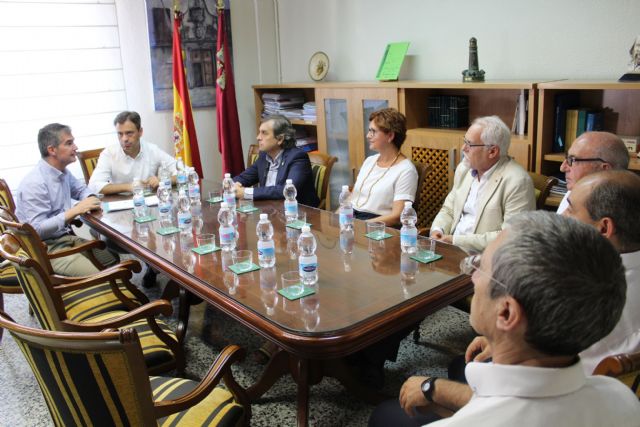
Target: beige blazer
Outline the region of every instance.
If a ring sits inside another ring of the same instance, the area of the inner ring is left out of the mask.
[[[495,169],[478,198],[479,202],[478,214],[473,233],[467,235],[453,236],[453,243],[471,253],[478,253],[483,251],[490,241],[494,239],[502,229],[503,223],[511,217],[521,212],[535,209],[535,199],[533,182],[526,171],[519,164],[509,157],[503,157],[498,163]],[[437,228],[443,230],[443,234],[452,234],[460,219],[463,207],[469,194],[473,178],[469,168],[460,163],[456,169],[453,188],[446,198],[442,208],[432,223],[432,229]]]

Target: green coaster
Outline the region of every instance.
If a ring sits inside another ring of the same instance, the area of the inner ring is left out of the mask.
[[[238,275],[246,273],[257,270],[261,269],[260,268],[259,266],[253,263],[252,262],[251,267],[252,268],[242,271],[241,271],[238,264],[234,264],[228,267],[234,273]]]
[[[377,240],[377,241],[386,239],[392,237],[392,234],[391,234],[385,232],[384,234],[375,236],[370,233],[365,234],[365,238],[366,237],[373,240]]]
[[[161,235],[168,235],[180,232],[180,230],[178,227],[172,226],[168,226],[170,227],[163,227],[156,230],[157,233]]]
[[[207,202],[212,203],[212,204],[222,202],[223,198],[221,197],[213,197],[215,198],[208,199]]]
[[[438,254],[434,254],[431,256],[427,257],[423,257],[418,255],[414,255],[410,257],[412,259],[417,261],[421,263],[427,264],[433,262],[442,258],[443,256]]]
[[[254,206],[240,206],[242,207],[238,207],[236,210],[241,213],[249,213],[254,212],[259,210],[260,209]]]
[[[280,294],[289,300],[295,300],[316,293],[314,288],[304,286],[304,290],[301,294],[297,294],[300,285],[293,285],[286,288],[278,290],[279,295]]]
[[[148,216],[138,217],[134,218],[135,221],[139,223],[151,222],[157,219],[155,216],[151,215],[146,215]]]
[[[203,255],[215,252],[221,249],[220,247],[219,247],[214,244],[208,244],[193,248],[191,250],[196,253],[200,255]]]
[[[311,227],[313,225],[312,224],[304,222],[305,221],[295,220],[297,221],[293,221],[286,224],[286,227],[297,229],[302,229],[303,226],[307,225]]]
[[[151,190],[145,189],[143,193],[143,194],[145,197],[154,195],[156,194],[155,192]]]

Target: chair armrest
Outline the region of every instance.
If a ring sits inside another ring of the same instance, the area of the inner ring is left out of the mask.
[[[62,323],[71,329],[84,332],[98,332],[108,328],[119,328],[130,324],[138,320],[147,318],[151,321],[155,321],[154,316],[159,315],[170,316],[173,311],[173,307],[168,301],[162,300],[157,300],[132,310],[124,314],[105,321],[92,323],[84,322],[80,322],[65,320]]]
[[[87,251],[93,249],[104,249],[106,246],[104,242],[96,240],[92,240],[70,248],[58,250],[58,251],[48,253],[48,257],[51,259],[54,259],[67,256],[69,255]]]
[[[247,409],[249,403],[248,398],[244,391],[235,381],[232,376],[231,365],[236,362],[244,359],[245,354],[245,350],[236,345],[230,345],[225,347],[217,357],[205,376],[193,390],[177,399],[173,400],[164,400],[154,402],[155,410],[155,417],[159,418],[167,416],[171,414],[185,410],[197,404],[210,394],[216,386],[223,378],[227,386],[232,392],[238,403],[243,404]]]
[[[107,282],[114,281],[117,279],[123,280],[127,280],[131,278],[131,273],[129,270],[122,268],[116,269],[109,269],[98,273],[94,275],[77,278],[73,281],[67,281],[70,277],[60,276],[56,276],[56,279],[64,280],[65,283],[55,286],[55,288],[58,292],[63,293],[82,289]]]
[[[135,260],[126,260],[119,263],[106,268],[99,272],[98,274],[102,274],[121,269],[126,269],[131,271],[135,273],[139,273],[142,269],[140,263]],[[54,274],[49,276],[55,285],[66,283],[70,283],[77,282],[83,280],[87,280],[95,277],[95,275],[87,276],[65,276]]]

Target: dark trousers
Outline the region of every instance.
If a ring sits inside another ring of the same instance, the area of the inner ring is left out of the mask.
[[[368,423],[368,427],[418,427],[441,419],[441,417],[434,413],[419,413],[412,417],[406,414],[401,407],[398,399],[389,399],[377,406],[371,415]]]

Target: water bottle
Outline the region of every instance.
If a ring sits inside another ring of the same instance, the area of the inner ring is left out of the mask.
[[[223,201],[227,203],[229,210],[235,211],[236,207],[235,186],[234,182],[231,177],[230,173],[225,173],[224,178],[222,183],[223,195]]]
[[[159,178],[160,184],[164,184],[169,190],[169,194],[170,194],[171,186],[172,186],[171,179],[171,173],[168,162],[162,162],[162,164],[160,168],[158,176]]]
[[[218,214],[218,220],[220,225],[219,230],[220,247],[224,252],[229,252],[235,249],[236,243],[236,232],[233,223],[234,212],[229,207],[228,203],[223,201]]]
[[[177,175],[176,179],[178,192],[183,189],[187,192],[187,172],[182,158],[177,158],[176,161]]]
[[[147,214],[147,208],[144,196],[144,188],[141,181],[139,177],[135,177],[133,183],[133,196],[134,214],[136,218],[145,217]]]
[[[349,189],[348,185],[343,185],[342,190],[339,197],[340,208],[339,209],[339,219],[340,229],[342,230],[353,227],[353,218],[354,214],[351,199],[351,193]]]
[[[192,223],[191,204],[189,199],[184,189],[179,191],[178,202],[178,214],[177,212],[178,226],[183,234],[191,231]]]
[[[351,272],[351,267],[352,257],[355,240],[354,235],[354,231],[352,227],[344,228],[340,233],[340,247],[343,254],[343,263],[345,272]]]
[[[299,256],[298,260],[299,266],[299,272],[303,285],[308,286],[313,286],[318,282],[317,261],[317,257],[315,253],[317,245],[315,237],[311,232],[309,225],[302,226],[302,231],[297,243],[298,245]]]
[[[297,190],[293,184],[292,179],[287,179],[285,186],[283,190],[283,194],[285,199],[284,206],[286,220],[287,222],[296,221],[298,214],[298,204],[296,198],[297,194]]]
[[[170,185],[168,186],[162,181],[160,181],[157,191],[159,213],[161,220],[171,217],[172,209]]]
[[[200,201],[200,192],[199,177],[194,167],[190,167],[188,170],[188,193],[190,200],[191,198],[192,204],[196,200]]]
[[[256,233],[258,237],[257,247],[259,263],[260,267],[265,268],[271,267],[275,265],[275,245],[273,239],[273,227],[266,213],[260,213],[260,219],[256,227]]]
[[[400,233],[401,243],[401,249],[403,253],[414,254],[417,252],[417,229],[415,225],[417,221],[417,215],[412,206],[412,202],[407,201],[401,214],[400,219],[402,226]]]

